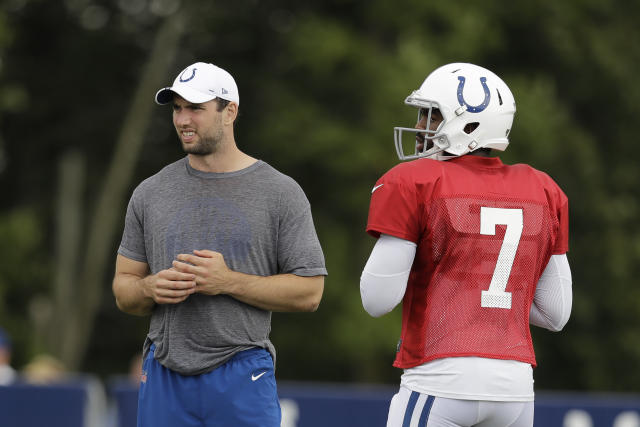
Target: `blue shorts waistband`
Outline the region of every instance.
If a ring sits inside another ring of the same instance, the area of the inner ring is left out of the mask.
[[[250,357],[261,355],[265,353],[270,356],[270,353],[265,349],[261,347],[254,347],[244,350],[240,351],[237,353],[233,355],[231,359],[240,360]]]

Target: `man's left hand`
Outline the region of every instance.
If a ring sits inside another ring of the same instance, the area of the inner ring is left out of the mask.
[[[196,292],[202,293],[208,295],[216,295],[229,293],[232,283],[230,275],[234,272],[228,268],[221,253],[209,250],[194,250],[192,254],[179,254],[173,262],[173,267],[177,270],[182,272],[194,274],[196,278]]]

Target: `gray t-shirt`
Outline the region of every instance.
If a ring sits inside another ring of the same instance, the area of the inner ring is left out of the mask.
[[[263,276],[288,273],[304,276],[327,275],[324,258],[315,230],[308,200],[298,183],[261,160],[242,170],[228,173],[207,173],[193,169],[185,156],[141,183],[134,191],[127,209],[124,232],[118,253],[130,259],[147,263],[152,274],[171,267],[178,253],[191,253],[196,249],[208,249],[222,253],[230,270]],[[155,357],[164,366],[184,375],[194,375],[213,370],[236,353],[256,346],[268,349],[275,359],[275,349],[269,339],[271,312],[246,304],[226,295],[209,296],[195,293],[182,303],[156,305],[151,316],[150,329],[144,347],[145,356],[153,342],[156,346]]]

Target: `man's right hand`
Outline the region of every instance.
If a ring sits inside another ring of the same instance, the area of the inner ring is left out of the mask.
[[[142,279],[143,294],[146,296],[153,299],[156,304],[174,304],[182,302],[195,292],[196,284],[194,274],[179,272],[174,267],[161,271],[154,275],[150,275]]]
[[[174,304],[182,302],[196,290],[195,275],[178,271],[173,268],[167,269],[151,275],[147,263],[130,259],[118,254],[116,260],[116,269],[112,286],[118,308],[126,313],[143,316],[151,314],[156,304]]]

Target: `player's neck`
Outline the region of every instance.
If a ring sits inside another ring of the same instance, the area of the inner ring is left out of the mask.
[[[470,153],[467,154],[470,155],[482,157],[492,157],[492,150],[487,148],[481,148],[477,150]]]

